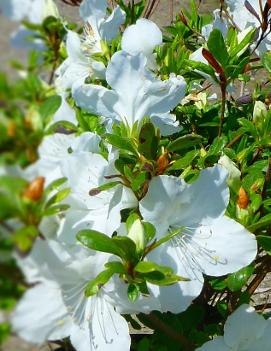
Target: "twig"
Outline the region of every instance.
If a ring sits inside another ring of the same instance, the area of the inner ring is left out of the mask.
[[[174,17],[174,3],[173,1],[175,0],[170,0],[169,4],[170,16],[170,21],[172,24]]]
[[[223,126],[225,117],[226,97],[226,84],[221,84],[222,103],[221,108],[221,114],[219,127],[218,132],[218,137],[221,137],[222,133]]]
[[[170,328],[170,327],[158,318],[155,314],[151,313],[152,314],[146,315],[146,317],[156,328],[164,333],[171,338],[178,342],[182,345],[184,351],[193,351],[194,349],[194,345],[183,335]]]

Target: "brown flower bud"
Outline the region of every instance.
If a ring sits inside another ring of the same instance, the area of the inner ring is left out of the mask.
[[[161,155],[160,156],[157,161],[157,172],[156,170],[157,175],[162,175],[167,167],[168,167],[169,163],[169,161],[167,153],[165,153]]]
[[[242,186],[239,190],[238,196],[238,200],[237,203],[239,207],[239,208],[244,209],[246,209],[248,206],[249,202],[249,198],[244,188]]]
[[[45,178],[41,176],[39,176],[31,182],[25,190],[23,194],[23,197],[27,199],[31,200],[35,202],[39,201],[42,197],[43,196],[44,188]]]

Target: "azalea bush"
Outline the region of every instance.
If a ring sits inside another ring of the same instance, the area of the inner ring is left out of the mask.
[[[9,79],[4,72],[0,76],[0,264],[1,308],[4,312],[0,327],[0,344],[11,331],[31,343],[57,345],[59,351],[199,350],[210,351],[270,351],[271,333],[270,303],[267,289],[261,301],[257,296],[258,288],[268,281],[271,270],[271,117],[270,104],[271,42],[271,1],[221,1],[221,6],[211,14],[201,14],[200,3],[192,1],[187,9],[180,8],[170,26],[159,28],[150,18],[160,1],[62,0],[80,16],[80,23],[71,23],[61,14],[52,0],[0,0],[2,14],[21,24],[11,37],[11,45],[28,51],[27,64],[14,60],[11,64],[18,74],[16,79]]]

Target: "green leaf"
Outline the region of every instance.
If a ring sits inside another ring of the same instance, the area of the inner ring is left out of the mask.
[[[122,255],[121,257],[127,261],[132,262],[134,262],[138,260],[137,249],[135,242],[128,237],[126,236],[114,236],[112,239],[112,240],[118,248],[122,251]]]
[[[95,196],[97,195],[103,191],[109,190],[110,189],[120,184],[122,184],[122,182],[120,181],[112,181],[114,182],[109,182],[102,185],[96,188],[94,188],[89,191],[89,195],[91,196]]]
[[[132,144],[132,139],[108,133],[105,135],[108,142],[112,145],[121,150],[125,150],[133,154],[137,155],[138,153],[133,143]]]
[[[138,272],[136,273],[141,273],[145,274],[146,273],[157,272],[161,272],[164,276],[169,275],[173,273],[173,269],[168,267],[162,266],[150,261],[141,261],[134,267],[134,271]]]
[[[28,253],[31,249],[35,240],[38,236],[39,234],[38,229],[34,226],[31,225],[20,229],[15,232],[14,235],[13,239],[16,246],[21,253],[24,254]]]
[[[177,159],[169,169],[168,167],[168,171],[170,171],[184,169],[190,165],[191,165],[192,161],[199,155],[199,150],[194,150],[187,152],[184,157]]]
[[[238,45],[233,48],[234,49],[229,52],[231,58],[235,56],[241,52],[243,50],[251,43],[252,43],[253,39],[255,35],[256,29],[252,29]]]
[[[48,208],[53,205],[60,202],[66,198],[70,193],[71,189],[69,188],[65,188],[56,193],[55,195],[50,198],[46,204],[46,207],[44,208]]]
[[[103,271],[93,280],[88,283],[85,289],[85,296],[88,297],[92,296],[97,294],[101,288],[103,286],[107,283],[114,274],[115,273],[113,270],[109,269],[104,271]]]
[[[265,228],[266,227],[270,225],[271,221],[271,212],[263,217],[257,222],[253,224],[251,224],[248,228],[249,231],[254,232],[259,229]]]
[[[259,244],[270,256],[271,254],[271,237],[269,236],[261,235],[257,235],[256,237]]]
[[[125,268],[121,262],[117,261],[113,261],[111,262],[107,262],[105,265],[105,267],[109,269],[115,273],[116,274],[125,274],[127,273],[125,269]]]
[[[154,239],[156,232],[156,228],[151,223],[147,222],[142,222],[143,226],[144,226],[145,236],[146,242],[149,242]]]
[[[131,302],[135,302],[138,298],[140,294],[140,291],[138,285],[134,284],[129,284],[127,289],[127,293],[128,297]]]
[[[159,138],[156,135],[155,129],[152,123],[145,123],[142,127],[139,134],[139,145],[138,149],[141,154],[145,156],[148,160],[156,159],[157,151],[159,142]]]
[[[141,189],[142,186],[147,179],[148,173],[143,171],[141,171],[138,175],[133,177],[132,179],[131,186],[132,190],[135,192]]]
[[[151,252],[152,251],[156,248],[165,243],[173,238],[177,235],[182,235],[182,232],[183,228],[181,227],[171,232],[167,235],[156,241],[150,246],[147,249],[147,253]]]
[[[190,134],[180,137],[169,144],[167,148],[168,148],[168,150],[173,152],[173,151],[186,149],[197,145],[201,143],[203,139],[202,136],[194,134]]]
[[[236,272],[228,276],[228,277],[226,280],[228,288],[233,292],[240,291],[243,286],[245,285],[252,274],[254,270],[254,267],[252,266],[247,266]]]
[[[125,254],[116,241],[104,234],[94,230],[82,230],[77,234],[77,238],[82,244],[90,249],[97,251],[110,253],[115,255],[121,257],[125,256]]]
[[[61,97],[57,95],[55,95],[46,99],[42,104],[39,109],[39,111],[40,115],[43,120],[47,120],[51,118],[56,112],[59,108],[61,104]]]
[[[52,191],[57,189],[67,181],[67,178],[63,177],[63,178],[58,179],[52,182],[47,186],[45,190],[45,195],[47,196],[51,191],[52,193]]]
[[[209,50],[215,58],[221,65],[221,66],[225,68],[227,64],[229,57],[223,36],[220,30],[216,29],[215,29],[210,33],[207,44]]]
[[[44,212],[43,211],[43,216],[50,216],[54,215],[59,214],[66,211],[70,208],[70,205],[66,204],[58,204],[60,205],[56,205],[46,208]]]

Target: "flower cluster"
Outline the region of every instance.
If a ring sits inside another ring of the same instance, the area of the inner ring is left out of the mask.
[[[21,70],[22,82],[15,87],[25,94],[26,109],[10,104],[3,113],[5,138],[0,146],[3,156],[0,171],[0,225],[6,238],[12,235],[13,253],[29,287],[11,314],[11,327],[21,338],[36,344],[55,341],[79,351],[129,351],[131,346],[130,330],[134,315],[153,329],[159,328],[180,342],[181,350],[270,350],[270,322],[243,302],[249,300],[259,284],[253,280],[262,269],[267,274],[270,264],[270,150],[271,117],[265,100],[242,108],[244,85],[259,62],[271,73],[269,47],[271,2],[267,1],[226,1],[221,9],[215,10],[213,19],[198,14],[195,3],[191,1],[191,11],[181,11],[165,35],[149,17],[155,1],[128,2],[116,1],[109,6],[106,0],[71,1],[71,5],[79,5],[80,29],[60,15],[53,0],[0,1],[2,13],[15,21],[23,20],[18,32],[12,36],[13,43],[35,49],[37,56],[27,69]],[[170,329],[178,318],[186,325],[198,306],[214,315],[215,322],[205,329],[203,320],[196,320],[186,340],[180,330],[185,334],[185,327],[177,325],[178,333]],[[45,74],[35,75],[35,68],[40,70],[50,67],[49,78]],[[236,98],[236,83],[239,79],[242,85],[240,98]],[[134,340],[134,350],[152,350],[151,346],[138,346]],[[216,88],[215,95],[206,93],[210,85]],[[170,316],[169,326],[164,324],[163,316]]]

